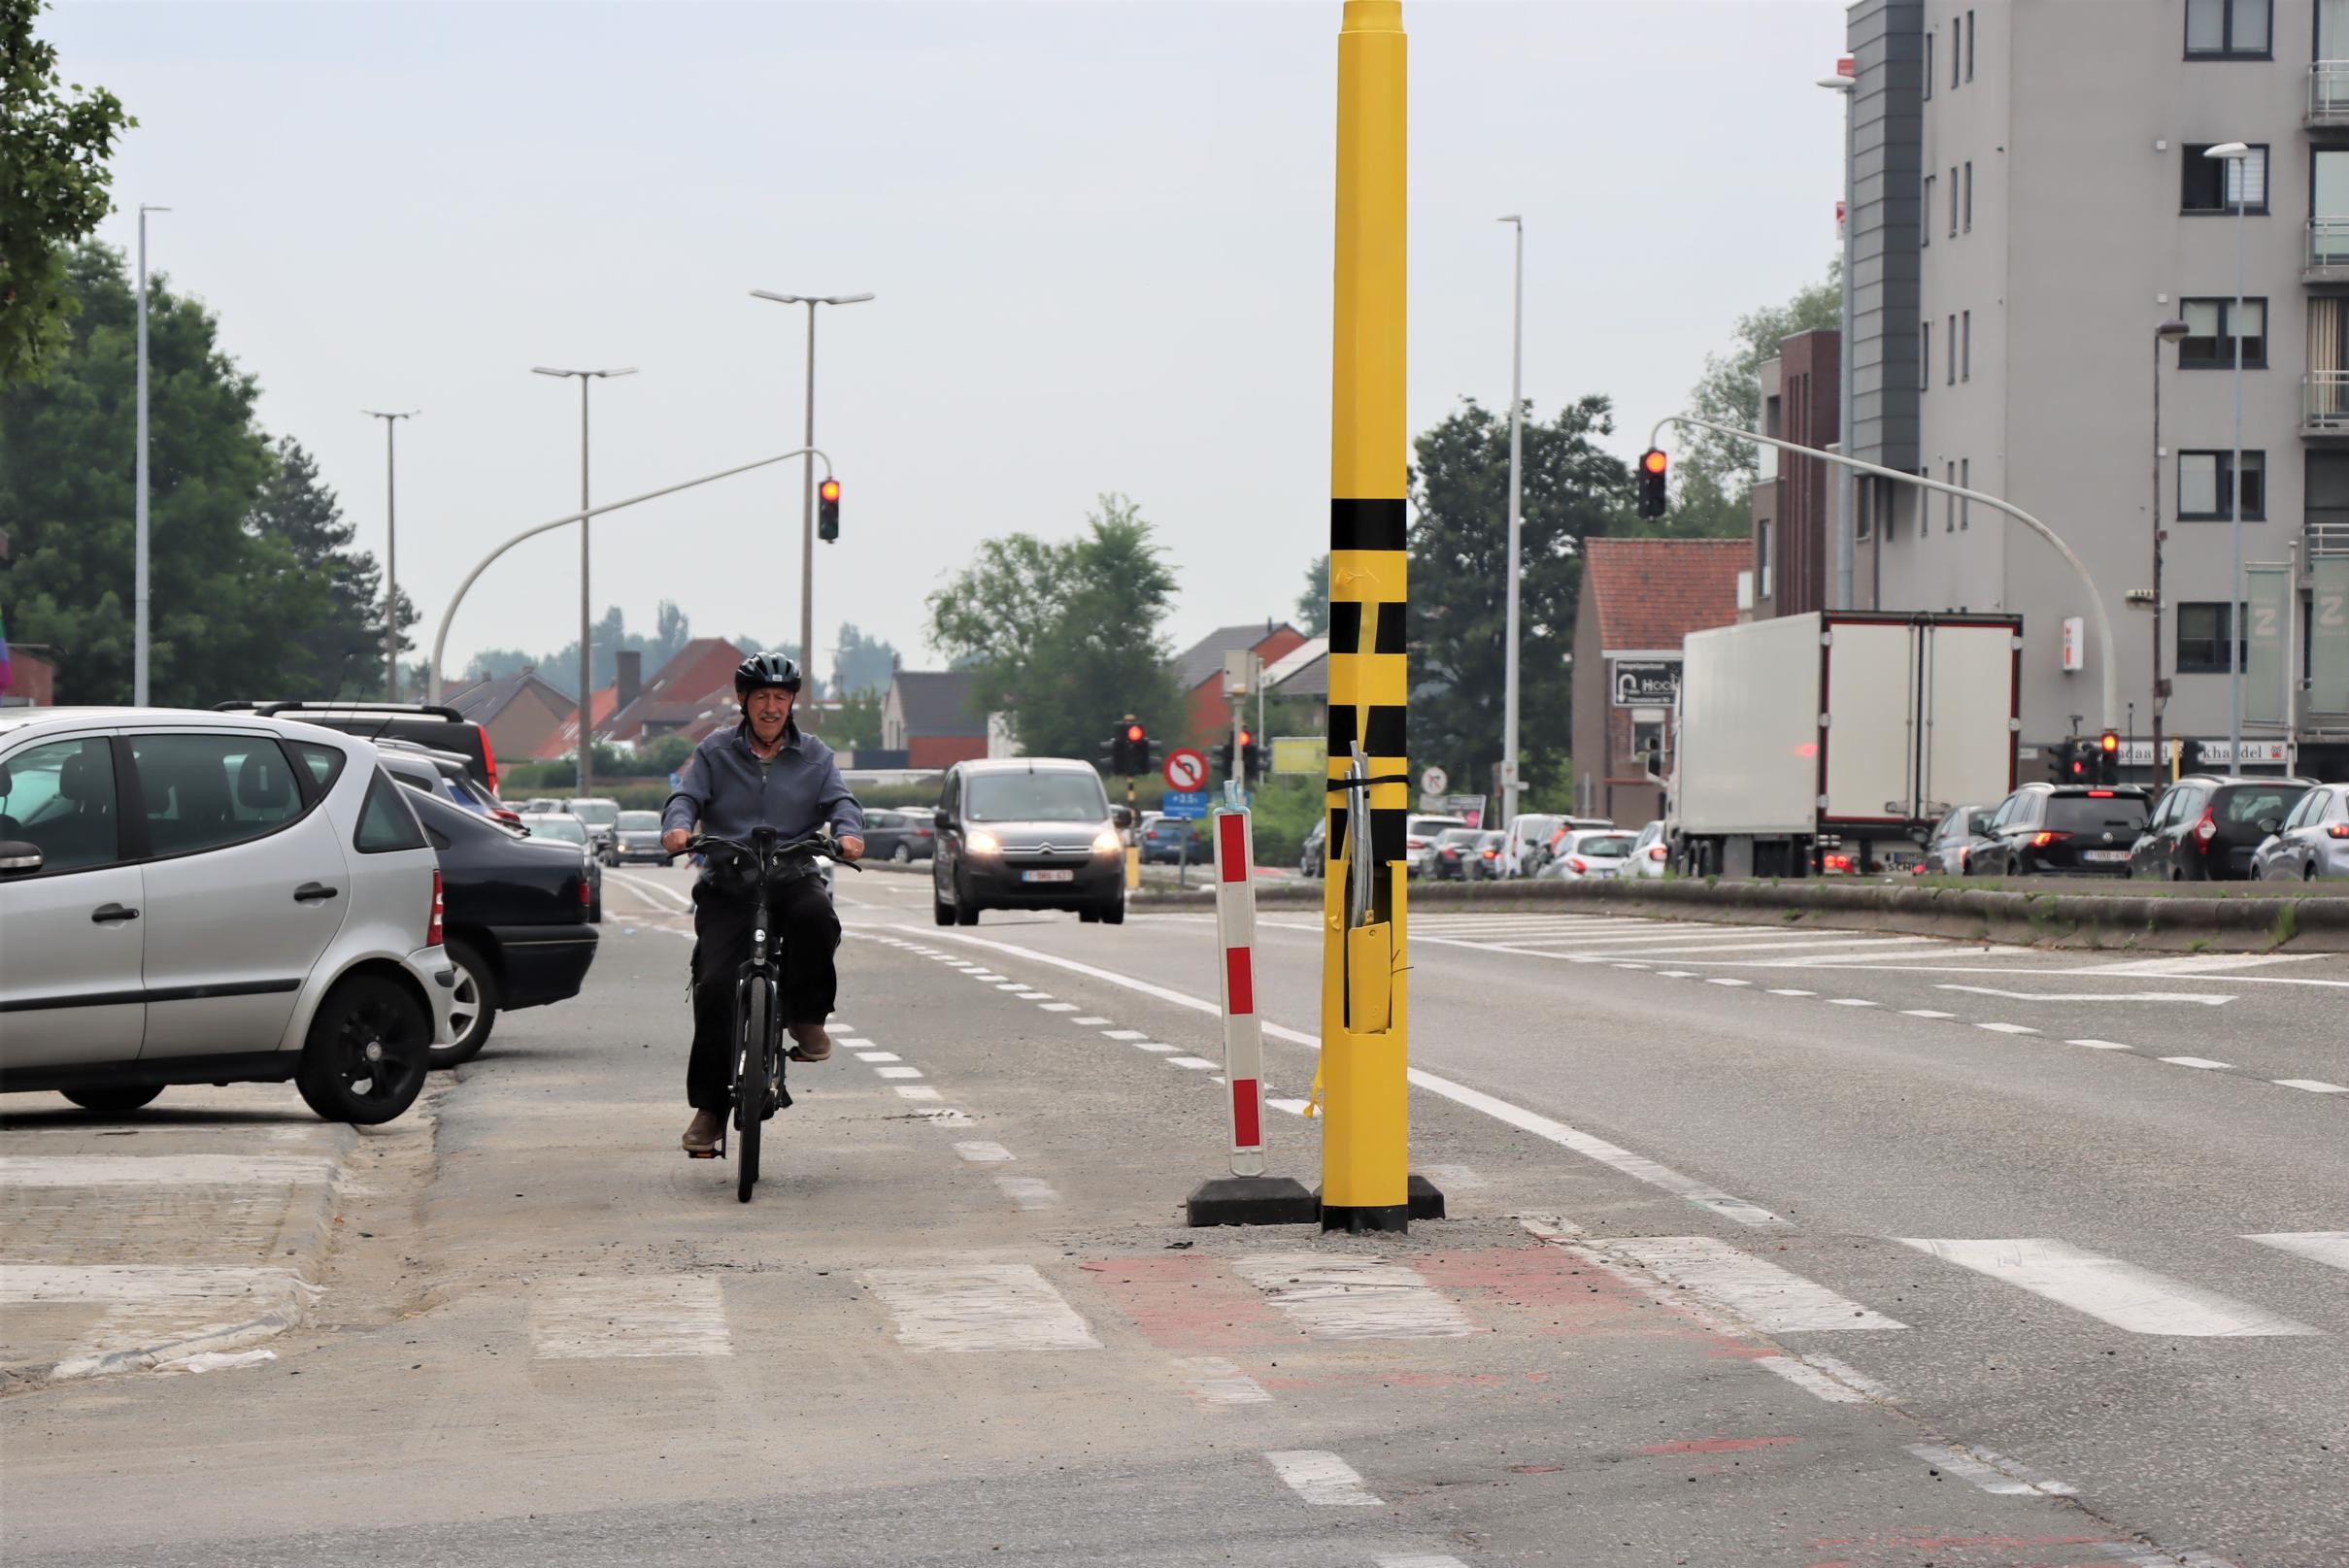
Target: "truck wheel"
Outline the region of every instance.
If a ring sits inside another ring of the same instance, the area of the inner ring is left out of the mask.
[[[397,984],[382,976],[361,974],[345,979],[325,999],[314,1017],[295,1075],[296,1085],[307,1105],[324,1119],[362,1125],[382,1124],[399,1117],[413,1104],[425,1081],[431,1030],[422,1007]]]

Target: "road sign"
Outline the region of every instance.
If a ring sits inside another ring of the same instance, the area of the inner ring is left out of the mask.
[[[1274,737],[1271,743],[1271,772],[1276,775],[1302,775],[1323,779],[1326,772],[1326,742],[1325,737]]]
[[[1199,791],[1203,788],[1209,773],[1206,757],[1195,749],[1179,748],[1168,751],[1162,767],[1162,776],[1171,790],[1182,792]]]
[[[1423,773],[1421,780],[1423,791],[1428,795],[1443,795],[1449,783],[1448,774],[1439,766],[1429,766]]]
[[[1160,809],[1167,817],[1175,819],[1203,819],[1207,814],[1208,793],[1202,788],[1194,790],[1168,790],[1161,796]],[[1171,772],[1172,761],[1170,757],[1169,766]]]

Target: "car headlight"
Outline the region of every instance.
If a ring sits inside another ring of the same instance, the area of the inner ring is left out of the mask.
[[[982,854],[993,854],[1000,851],[1000,842],[993,834],[985,830],[973,830],[966,835],[965,847],[970,852]]]
[[[1116,829],[1104,828],[1093,840],[1092,847],[1095,853],[1104,854],[1112,854],[1118,852],[1123,847]]]

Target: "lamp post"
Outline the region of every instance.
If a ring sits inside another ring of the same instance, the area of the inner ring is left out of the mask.
[[[2229,512],[2231,527],[2231,565],[2228,628],[2230,685],[2230,770],[2239,770],[2241,763],[2243,651],[2245,607],[2242,595],[2243,557],[2242,516],[2243,285],[2243,220],[2248,203],[2248,145],[2237,140],[2209,147],[2202,155],[2228,163],[2222,194],[2232,186],[2236,222],[2236,285],[2230,329],[2234,344],[2233,428],[2229,489]]]
[[[386,701],[398,702],[400,689],[397,658],[400,639],[396,571],[396,529],[394,434],[398,420],[414,417],[419,410],[394,413],[361,410],[364,415],[386,420],[386,625],[385,643],[386,672]]]
[[[869,301],[876,297],[870,292],[840,296],[804,296],[755,289],[750,291],[753,297],[788,305],[804,304],[807,308],[806,384],[803,444],[812,453],[815,438],[816,308],[820,305],[840,306]],[[814,644],[813,610],[814,479],[812,454],[803,466],[802,584],[799,651],[803,671],[811,669]]]
[[[580,621],[577,774],[579,793],[586,796],[590,790],[592,765],[592,716],[590,591],[588,500],[588,386],[591,380],[636,375],[635,367],[601,369],[565,369],[533,366],[533,373],[555,378],[578,378],[580,384],[581,406]]]
[[[150,212],[169,212],[170,208],[144,204],[138,208],[138,291],[136,334],[137,431],[135,466],[134,667],[134,706],[146,707],[150,700],[150,508],[147,216]]]
[[[1521,589],[1522,471],[1523,217],[1512,215],[1497,219],[1514,227],[1514,254],[1512,377],[1510,406],[1510,471],[1507,520],[1507,583],[1504,699],[1504,750],[1502,777],[1501,823],[1505,829],[1516,816],[1519,795]]]
[[[1844,105],[1844,191],[1842,216],[1838,361],[1838,449],[1848,456],[1852,446],[1854,382],[1853,377],[1854,292],[1853,250],[1855,185],[1853,131],[1853,98],[1857,87],[1850,57],[1842,58],[1835,76],[1818,79],[1817,85],[1841,94]],[[1853,609],[1855,590],[1856,542],[1855,480],[1851,469],[1838,469],[1834,609]]]
[[[2161,518],[2161,485],[2163,459],[2161,433],[2160,385],[2161,351],[2164,344],[2174,344],[2191,333],[2190,323],[2174,317],[2156,325],[2153,340],[2152,411],[2153,427],[2152,455],[2152,680],[2150,709],[2153,757],[2152,776],[2157,788],[2164,783],[2164,725],[2167,689],[2163,671],[2163,580],[2164,532]]]

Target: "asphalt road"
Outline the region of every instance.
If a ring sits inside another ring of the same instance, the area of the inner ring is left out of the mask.
[[[1119,929],[991,914],[975,929],[934,927],[922,875],[847,880],[839,1057],[795,1075],[757,1202],[736,1205],[729,1167],[682,1158],[683,877],[633,870],[611,880],[605,950],[581,1000],[503,1018],[487,1054],[432,1091],[429,1156],[346,1192],[324,1304],[270,1363],[211,1375],[64,1382],[0,1402],[7,1483],[0,1547],[11,1563],[935,1562],[1383,1564],[2231,1564],[2304,1568],[2349,1562],[2349,963],[2035,954],[1935,942],[1555,916],[1426,916],[1412,923],[1413,1163],[1446,1189],[1453,1218],[1378,1240],[1182,1228],[1183,1194],[1221,1167],[1214,929],[1203,916],[1137,916]],[[1320,1126],[1294,1113],[1312,1084],[1320,935],[1309,912],[1265,912],[1258,951],[1276,1169],[1315,1179]]]

